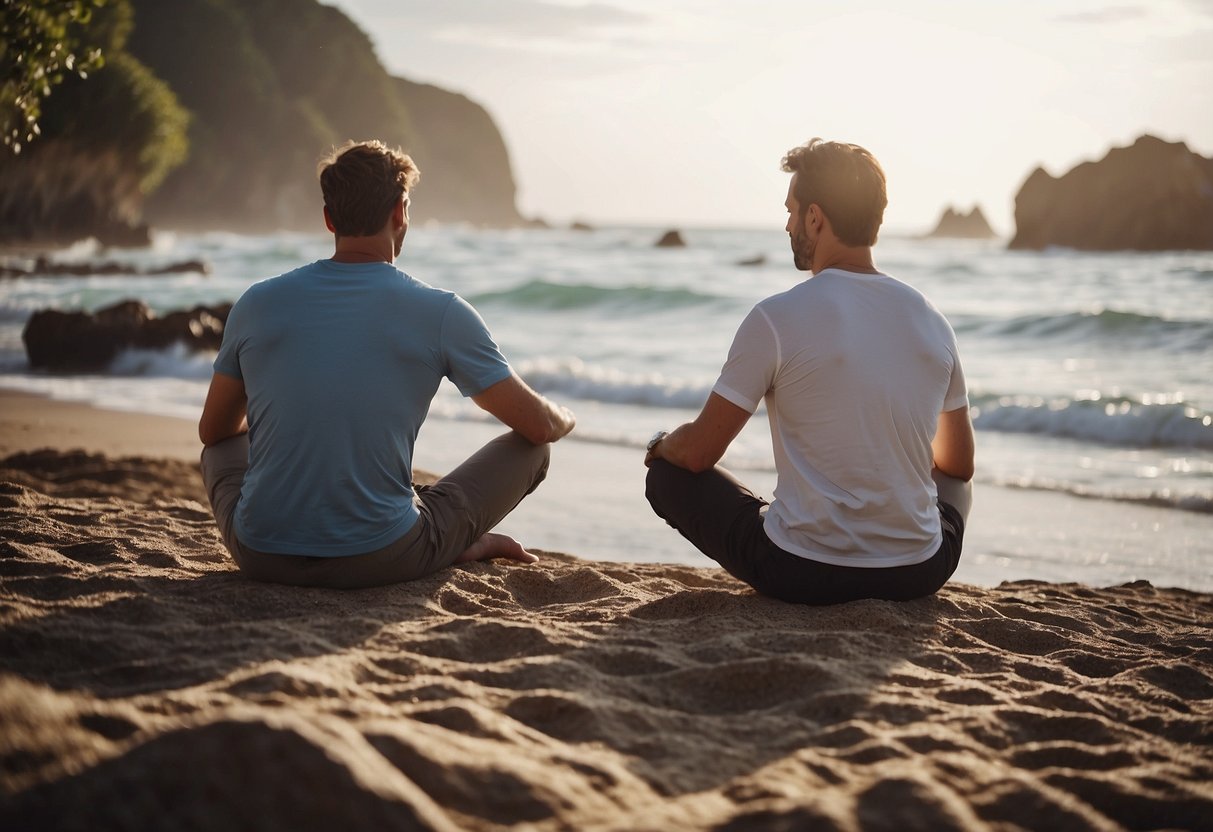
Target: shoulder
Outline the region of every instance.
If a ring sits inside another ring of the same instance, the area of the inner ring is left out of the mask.
[[[814,279],[805,280],[786,290],[767,297],[755,304],[746,320],[751,322],[762,321],[775,330],[785,322],[800,320],[808,311],[820,305],[821,301],[829,292],[823,292],[823,287],[812,285],[818,281]]]
[[[241,300],[271,297],[280,293],[289,291],[300,283],[315,277],[320,267],[317,261],[281,274],[255,282],[246,289]]]
[[[450,304],[457,296],[454,292],[433,286],[417,278],[394,266],[390,267],[396,279],[389,282],[389,286],[395,291],[408,296],[415,301],[429,304],[435,307],[442,307]]]

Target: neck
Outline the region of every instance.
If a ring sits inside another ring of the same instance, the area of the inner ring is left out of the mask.
[[[337,237],[335,243],[335,251],[331,259],[336,262],[347,263],[363,263],[386,262],[390,264],[395,261],[396,252],[392,240],[380,235],[365,237]]]
[[[871,247],[846,247],[840,246],[835,249],[817,252],[812,269],[813,274],[832,268],[850,272],[876,274],[880,273],[874,264]]]

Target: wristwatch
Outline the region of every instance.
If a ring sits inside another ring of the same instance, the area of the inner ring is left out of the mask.
[[[654,448],[667,436],[669,432],[665,430],[658,430],[651,438],[648,442],[646,448],[646,452],[649,453],[653,452]]]

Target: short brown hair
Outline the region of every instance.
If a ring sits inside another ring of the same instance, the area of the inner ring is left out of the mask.
[[[814,139],[789,151],[782,160],[782,170],[797,175],[794,194],[802,212],[815,202],[828,218],[835,233],[843,244],[854,246],[869,246],[875,243],[887,203],[886,182],[882,167],[870,152],[859,145]]]
[[[378,233],[384,226],[397,200],[414,186],[421,175],[411,157],[398,148],[394,149],[377,140],[359,142],[349,141],[329,153],[319,164],[318,171],[324,202],[336,234],[340,236],[369,236]]]

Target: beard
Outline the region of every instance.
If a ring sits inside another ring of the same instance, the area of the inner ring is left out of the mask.
[[[811,271],[816,247],[816,241],[811,239],[801,230],[797,229],[791,233],[791,247],[794,259],[794,266],[801,271]]]

